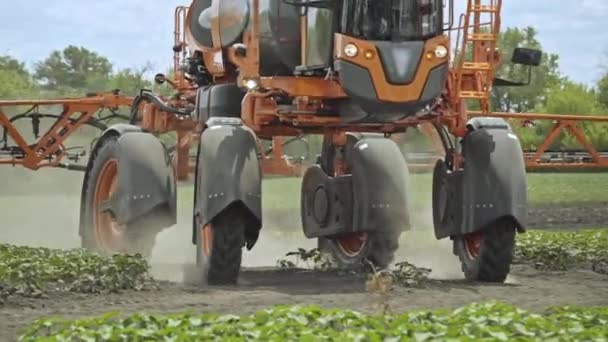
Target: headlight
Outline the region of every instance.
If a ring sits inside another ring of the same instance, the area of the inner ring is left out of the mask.
[[[438,45],[435,50],[435,56],[439,58],[444,58],[447,56],[448,52],[447,48],[446,47],[442,45]]]
[[[243,85],[249,90],[253,90],[257,88],[258,86],[258,82],[256,79],[250,78],[248,79],[244,79],[243,81]]]
[[[345,55],[351,58],[355,57],[357,54],[358,53],[358,49],[356,45],[351,43],[349,43],[344,47],[344,51]]]

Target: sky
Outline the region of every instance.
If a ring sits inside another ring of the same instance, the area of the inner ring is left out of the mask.
[[[118,68],[139,67],[150,61],[159,73],[165,71],[172,65],[173,25],[173,13],[176,6],[189,5],[189,0],[115,0],[93,1],[63,0],[1,0],[0,5],[0,55],[9,54],[25,62],[29,67],[48,56],[51,51],[63,48],[69,44],[86,47],[108,58]],[[531,26],[536,27],[544,52],[560,54],[560,71],[574,81],[592,85],[598,80],[601,74],[600,64],[608,59],[608,30],[604,27],[608,16],[608,0],[503,0],[502,28]],[[464,9],[465,0],[456,0],[456,18]]]

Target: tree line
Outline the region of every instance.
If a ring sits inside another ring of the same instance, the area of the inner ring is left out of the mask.
[[[150,88],[153,84],[146,73],[153,71],[151,65],[148,63],[138,68],[115,69],[111,62],[105,57],[84,47],[69,46],[61,50],[52,51],[47,58],[34,64],[33,70],[27,69],[24,63],[10,56],[0,56],[0,99],[17,99],[61,97],[65,96],[74,97],[83,96],[87,93],[94,92],[104,92],[119,88],[123,94],[134,96],[141,88]]]
[[[105,57],[84,47],[68,46],[62,50],[53,51],[47,58],[34,64],[31,70],[26,67],[24,63],[10,56],[0,56],[0,99],[49,98],[71,96],[82,96],[87,93],[120,89],[123,94],[134,96],[140,89],[155,87],[148,73],[154,71],[148,63],[138,68],[115,69],[112,63]],[[608,61],[605,69],[598,68],[598,83],[592,86],[575,82],[559,70],[559,55],[552,53],[544,53],[541,65],[533,70],[531,85],[514,88],[493,88],[491,97],[492,107],[494,111],[595,115],[608,115]],[[499,46],[504,61],[496,72],[496,76],[505,79],[522,81],[527,79],[528,72],[526,68],[508,63],[514,47],[527,47],[543,50],[533,26],[524,28],[508,28],[500,34]],[[530,129],[514,125],[526,149],[532,149],[540,143],[544,134],[550,130],[552,122],[540,122]],[[585,132],[595,145],[604,150],[608,150],[608,124],[583,124]],[[558,149],[577,148],[573,138],[562,135],[551,148]]]

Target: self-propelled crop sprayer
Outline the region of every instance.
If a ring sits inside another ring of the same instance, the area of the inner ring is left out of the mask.
[[[402,232],[409,228],[407,180],[409,167],[391,135],[422,125],[433,130],[443,146],[443,156],[435,165],[433,179],[433,219],[436,239],[451,238],[468,280],[503,282],[509,272],[516,232],[525,230],[527,210],[525,166],[520,143],[505,120],[489,116],[489,94],[493,86],[515,86],[525,84],[494,78],[494,70],[502,60],[496,44],[500,27],[501,0],[468,0],[466,10],[455,26],[453,3],[435,0],[194,0],[189,6],[176,9],[175,56],[176,74],[173,80],[159,74],[155,81],[172,85],[177,95],[164,97],[145,90],[133,99],[108,93],[79,100],[59,100],[66,108],[57,122],[34,146],[24,143],[3,114],[0,118],[18,147],[12,148],[10,163],[19,163],[34,169],[46,164],[57,167],[64,152],[61,141],[79,125],[90,122],[92,113],[100,107],[131,105],[129,123],[111,125],[95,143],[86,167],[82,195],[80,230],[83,247],[106,253],[138,252],[149,256],[158,232],[176,223],[176,170],[165,146],[154,134],[169,130],[185,132],[177,141],[195,139],[197,146],[192,234],[197,263],[208,284],[228,284],[237,282],[244,248],[253,249],[262,228],[261,181],[263,174],[260,141],[279,136],[323,135],[323,147],[316,164],[306,168],[301,185],[301,219],[305,237],[318,240],[320,249],[331,254],[344,268],[367,260],[382,268],[392,261]],[[541,52],[520,47],[514,51],[511,62],[532,67],[540,64]],[[469,119],[465,108],[473,102],[481,114]]]

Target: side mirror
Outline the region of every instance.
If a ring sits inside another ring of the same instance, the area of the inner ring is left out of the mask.
[[[511,61],[515,64],[519,64],[529,66],[539,66],[541,62],[542,58],[542,51],[533,49],[525,48],[515,48],[512,57]]]
[[[161,73],[157,74],[156,74],[154,78],[155,83],[159,84],[160,85],[164,84],[167,80],[165,75]]]
[[[517,64],[524,65],[528,67],[528,78],[526,82],[519,82],[507,80],[499,78],[494,78],[493,82],[493,86],[500,87],[510,87],[525,86],[531,84],[532,71],[532,67],[536,67],[540,65],[542,60],[542,51],[533,49],[525,48],[515,48],[512,55],[511,61],[513,64]]]

